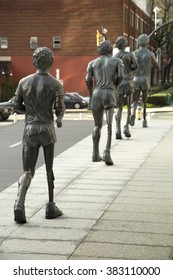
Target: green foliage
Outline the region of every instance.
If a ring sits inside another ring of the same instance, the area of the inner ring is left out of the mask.
[[[151,95],[155,93],[163,92],[170,88],[172,85],[172,83],[166,83],[159,85],[155,85],[150,88],[148,92],[149,94],[150,95]]]
[[[153,104],[147,103],[146,106],[148,108],[154,108],[156,106]],[[123,109],[127,109],[127,105],[125,105],[124,104]],[[143,105],[142,106],[143,108]]]
[[[166,84],[156,85],[150,88],[149,93],[147,100],[148,103],[151,103],[158,106],[164,106],[171,105],[171,103],[173,99],[173,87],[172,83],[164,83]]]
[[[166,106],[171,104],[172,100],[172,98],[171,94],[163,92],[162,93],[158,93],[148,96],[147,101],[149,103],[157,105],[163,106],[167,105]]]
[[[173,86],[171,87],[169,87],[166,91],[165,89],[164,93],[167,93],[171,94],[172,98],[173,101]]]

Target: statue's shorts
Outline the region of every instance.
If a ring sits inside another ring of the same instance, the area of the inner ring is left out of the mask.
[[[38,147],[42,146],[44,147],[54,143],[57,141],[55,131],[54,125],[52,124],[27,124],[24,129],[23,138],[23,143],[24,145],[28,145],[32,147]]]
[[[93,92],[92,98],[92,102],[91,106],[93,110],[108,109],[114,107],[115,107],[116,103],[115,98],[115,90],[111,89],[97,88],[95,88]]]
[[[134,79],[134,86],[135,90],[147,90],[149,86],[148,83],[149,85],[149,83],[146,77],[139,76],[135,76]]]

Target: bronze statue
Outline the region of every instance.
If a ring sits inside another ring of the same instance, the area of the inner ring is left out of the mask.
[[[159,64],[157,62],[155,58],[154,53],[147,49],[147,47],[149,43],[149,36],[145,34],[142,34],[138,37],[139,49],[135,50],[134,53],[137,59],[139,66],[138,70],[135,72],[134,77],[134,94],[132,108],[132,113],[130,123],[131,126],[134,126],[135,122],[137,105],[138,105],[138,101],[140,94],[141,91],[142,93],[142,100],[144,108],[143,109],[143,127],[147,127],[146,113],[147,95],[149,86],[150,88],[151,72],[151,65],[155,68],[159,68]]]
[[[105,109],[107,126],[108,131],[106,147],[103,154],[103,159],[106,165],[114,165],[110,155],[112,132],[112,122],[115,104],[115,94],[116,88],[122,81],[124,74],[124,67],[122,62],[120,59],[112,57],[112,53],[113,49],[111,43],[106,40],[97,46],[97,52],[101,56],[89,62],[87,69],[86,82],[91,100],[92,113],[93,115],[95,126],[92,134],[93,142],[93,148],[92,161],[95,162],[101,161],[102,159],[99,152],[99,143],[101,135],[101,131],[103,122],[103,115]]]
[[[122,36],[121,36],[116,39],[115,44],[116,42],[116,46],[119,50],[119,52],[115,54],[115,58],[119,58],[123,61],[124,67],[124,78],[122,82],[118,88],[116,93],[116,97],[117,109],[115,118],[116,122],[116,139],[122,139],[121,128],[121,121],[124,102],[126,96],[127,104],[127,112],[126,125],[125,123],[123,132],[127,138],[131,137],[130,129],[129,128],[131,112],[131,103],[134,90],[133,82],[134,74],[134,73],[138,67],[138,64],[135,56],[133,53],[125,51],[125,49],[127,46],[128,42],[126,37]]]
[[[33,54],[33,63],[37,70],[36,73],[30,75],[20,80],[16,92],[15,105],[14,110],[18,111],[23,107],[22,103],[25,103],[25,126],[23,136],[23,152],[22,156],[24,173],[20,178],[18,184],[18,191],[14,206],[14,220],[18,223],[26,223],[25,210],[25,198],[32,179],[35,173],[35,167],[39,152],[39,147],[43,147],[46,168],[49,196],[49,201],[46,206],[45,219],[53,219],[63,214],[58,208],[53,201],[54,195],[54,178],[53,169],[54,145],[56,141],[56,137],[54,125],[53,108],[55,109],[55,113],[57,117],[56,122],[58,127],[62,127],[62,121],[65,109],[64,100],[63,101],[64,91],[60,82],[50,75],[49,71],[54,59],[52,51],[48,48],[44,47],[40,47],[35,50]]]

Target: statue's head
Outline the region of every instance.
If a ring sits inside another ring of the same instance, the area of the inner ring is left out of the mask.
[[[118,49],[121,49],[127,47],[128,43],[128,41],[126,37],[124,36],[120,36],[116,38],[118,39],[115,40],[115,44]]]
[[[111,42],[106,40],[104,41],[98,45],[97,50],[98,54],[101,55],[112,55],[113,48]]]
[[[54,60],[54,56],[52,51],[49,48],[45,47],[40,47],[38,48],[34,51],[32,59],[33,63],[33,64],[36,68],[41,70],[43,71],[49,69],[52,65]]]
[[[148,35],[146,34],[141,34],[140,36],[139,34],[138,40],[139,46],[144,47],[146,47],[149,43],[150,40]]]

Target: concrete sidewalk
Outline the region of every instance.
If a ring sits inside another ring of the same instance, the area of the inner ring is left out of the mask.
[[[54,164],[55,182],[55,201],[64,214],[62,217],[52,220],[46,220],[44,216],[47,199],[47,190],[45,166],[38,168],[27,195],[26,204],[26,214],[28,222],[23,225],[15,224],[13,220],[13,206],[17,191],[17,182],[0,193],[0,260],[7,260],[27,259],[36,260],[99,259],[114,259],[141,260],[146,259],[171,260],[173,255],[173,135],[173,113],[149,114],[148,128],[143,128],[138,120],[135,127],[131,128],[132,138],[120,140],[112,139],[112,157],[114,161],[114,166],[106,166],[103,162],[95,163],[91,162],[92,142],[91,136],[86,138],[55,158]],[[101,153],[104,149],[107,131],[103,126],[100,147]]]

